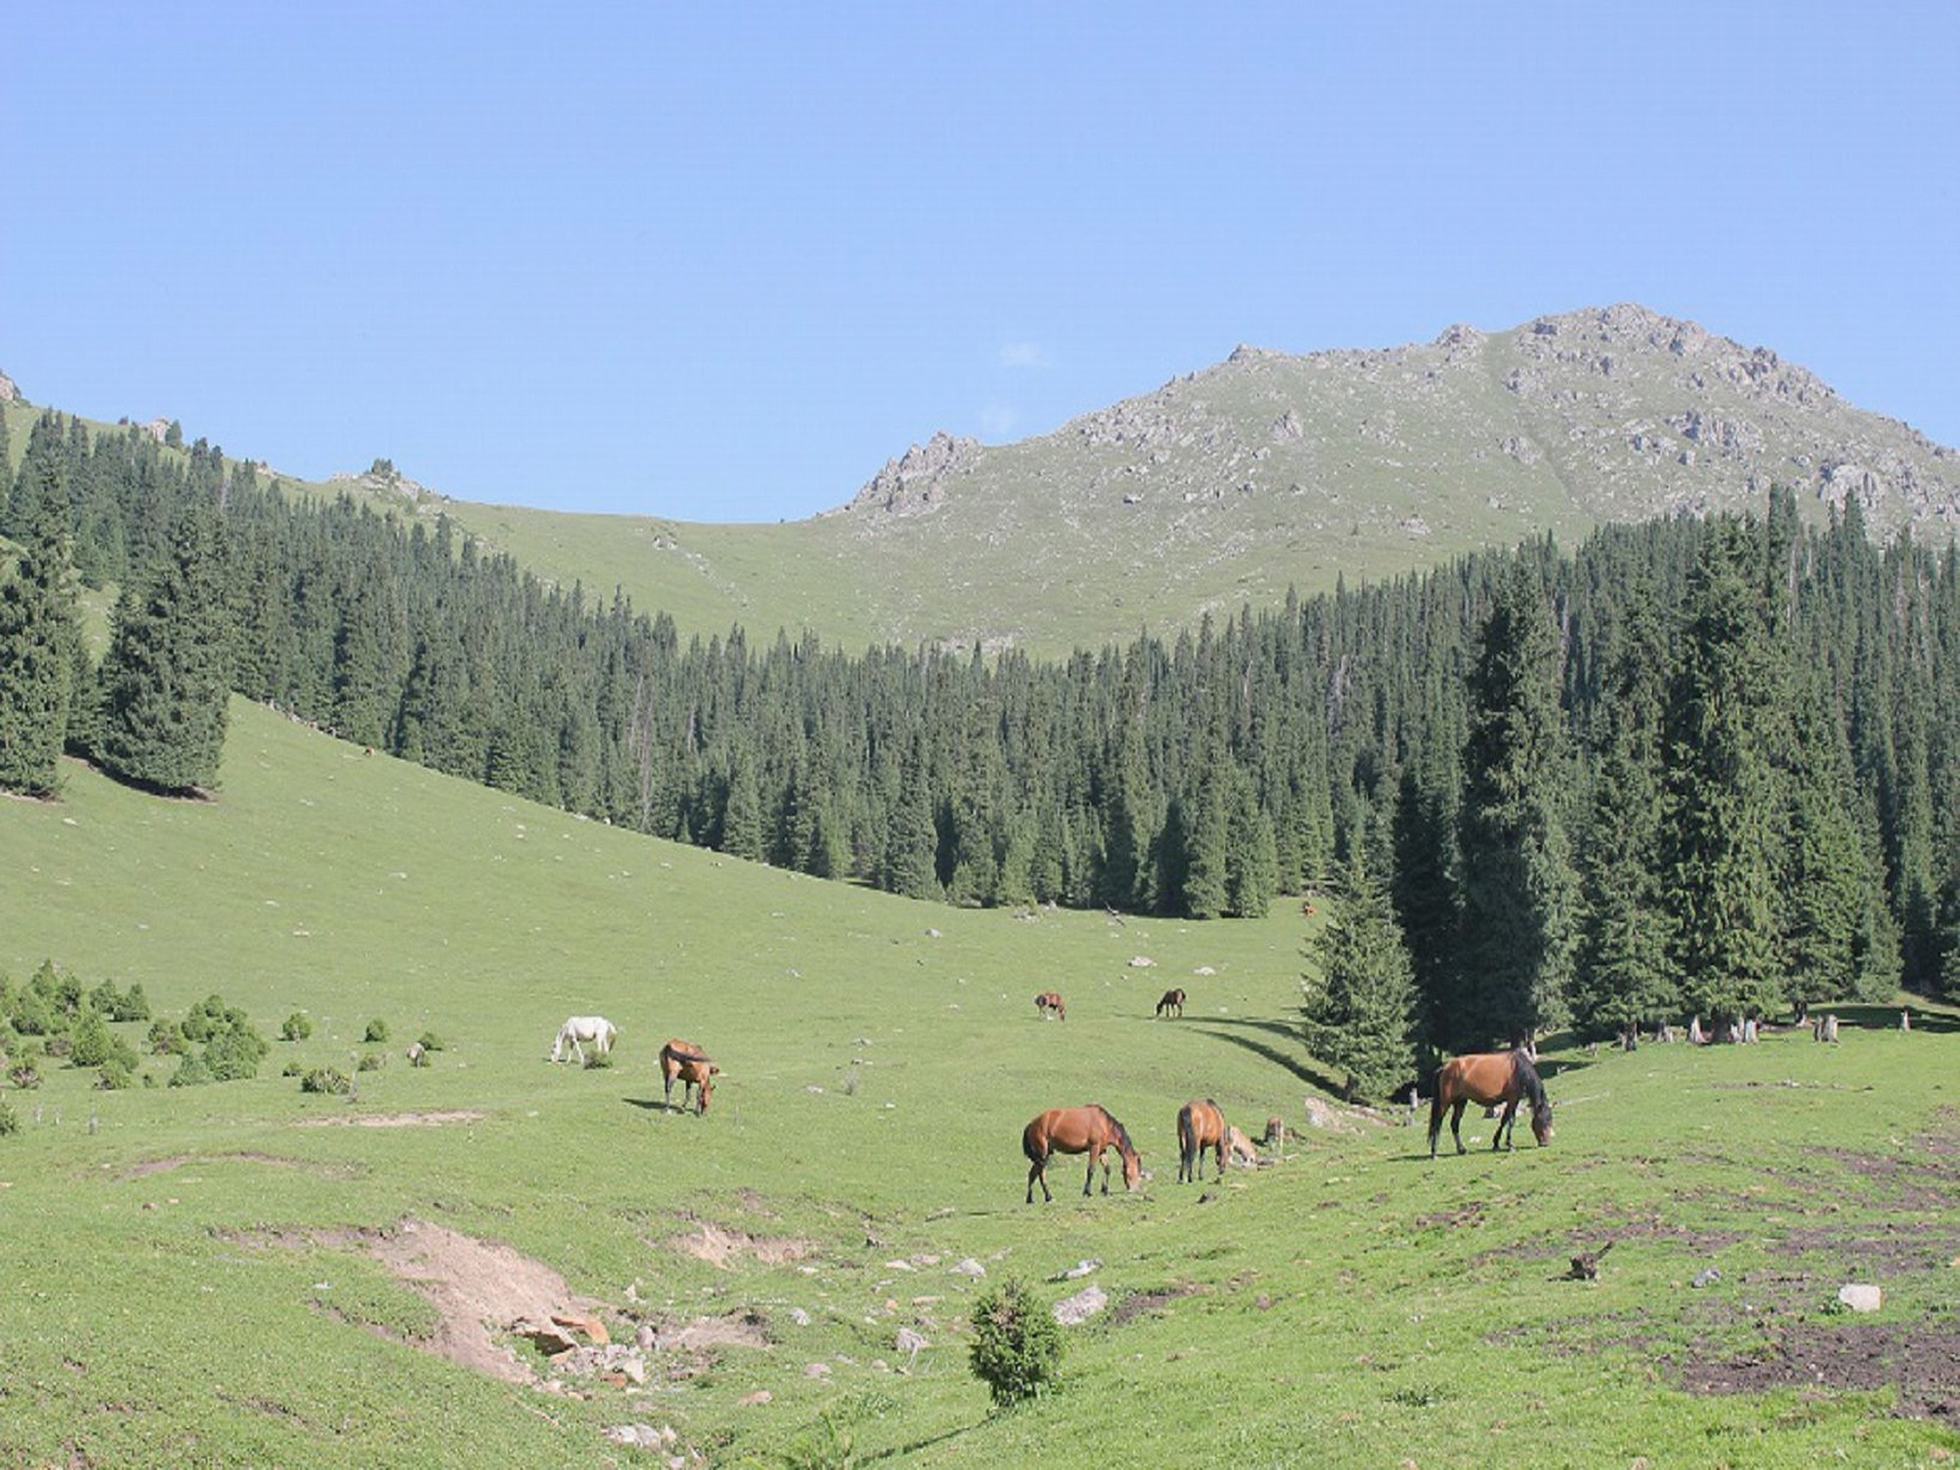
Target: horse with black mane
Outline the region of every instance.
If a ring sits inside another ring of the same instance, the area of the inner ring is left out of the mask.
[[[1178,1182],[1201,1182],[1203,1156],[1207,1149],[1213,1150],[1219,1179],[1223,1178],[1228,1128],[1221,1110],[1213,1100],[1187,1102],[1179,1111],[1176,1124],[1180,1161]]]
[[[1528,1101],[1532,1110],[1531,1129],[1540,1147],[1548,1144],[1553,1136],[1552,1108],[1528,1051],[1522,1047],[1508,1052],[1464,1055],[1445,1063],[1436,1076],[1429,1129],[1430,1154],[1434,1159],[1445,1112],[1449,1111],[1451,1129],[1459,1155],[1466,1152],[1460,1136],[1460,1121],[1467,1104],[1473,1101],[1484,1106],[1504,1105],[1491,1148],[1514,1148],[1515,1117],[1520,1100]]]
[[[1122,1124],[1099,1103],[1081,1107],[1049,1110],[1034,1118],[1023,1131],[1023,1150],[1030,1163],[1026,1202],[1031,1205],[1034,1186],[1039,1181],[1046,1202],[1053,1200],[1045,1179],[1046,1164],[1053,1153],[1088,1154],[1088,1168],[1083,1194],[1089,1196],[1099,1161],[1103,1166],[1102,1194],[1109,1194],[1110,1163],[1104,1159],[1105,1150],[1113,1148],[1121,1155],[1125,1190],[1135,1190],[1142,1176],[1141,1159]]]
[[[677,1079],[683,1083],[683,1113],[691,1095],[696,1103],[697,1116],[704,1115],[711,1101],[715,1078],[721,1069],[694,1043],[675,1038],[663,1045],[659,1058],[664,1082],[665,1100],[670,1110],[672,1089]]]
[[[1044,1019],[1051,1017],[1062,1021],[1066,1021],[1066,1004],[1059,992],[1049,991],[1036,994],[1034,1001],[1039,1015]]]
[[[1174,988],[1164,992],[1156,1007],[1156,1016],[1161,1018],[1168,1012],[1174,1012],[1178,1017],[1182,1017],[1187,993],[1181,988]]]

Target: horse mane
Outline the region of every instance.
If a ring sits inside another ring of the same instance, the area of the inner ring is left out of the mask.
[[[1514,1075],[1535,1114],[1546,1109],[1549,1105],[1542,1082],[1529,1056],[1520,1048],[1512,1052]]]
[[[1093,1104],[1096,1108],[1110,1124],[1120,1143],[1122,1150],[1133,1155],[1136,1151],[1124,1126],[1103,1104]]]

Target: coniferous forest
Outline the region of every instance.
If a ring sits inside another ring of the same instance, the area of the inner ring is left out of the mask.
[[[63,747],[148,790],[185,795],[215,786],[229,689],[370,747],[597,819],[813,874],[959,904],[1057,904],[1207,918],[1257,914],[1303,893],[1337,905],[1321,969],[1307,989],[1308,1026],[1373,1078],[1405,1076],[1415,1049],[1460,1050],[1572,1023],[1600,1036],[1695,1013],[1717,1028],[1846,996],[1889,997],[1899,986],[1960,995],[1960,553],[1906,542],[1874,547],[1855,499],[1823,529],[1803,525],[1788,493],[1772,492],[1761,516],[1604,527],[1571,552],[1539,540],[1407,577],[1052,661],[885,646],[851,656],[806,635],[753,646],[742,631],[682,641],[671,620],[577,588],[549,587],[449,525],[289,495],[200,441],[186,452],[48,413],[35,425],[0,526],[15,548],[0,587],[0,785],[34,795],[54,792]],[[119,589],[107,654],[91,661],[79,632],[75,581]]]

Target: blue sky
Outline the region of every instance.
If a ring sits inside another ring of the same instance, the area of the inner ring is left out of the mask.
[[[18,7],[5,29],[0,114],[12,185],[0,210],[0,363],[35,400],[100,417],[171,415],[229,449],[311,476],[389,456],[410,475],[467,498],[717,519],[794,517],[843,500],[887,458],[940,426],[995,441],[1021,437],[1221,358],[1240,340],[1294,351],[1428,339],[1453,320],[1501,328],[1546,311],[1634,299],[1806,363],[1850,398],[1960,445],[1960,5],[873,6],[102,5]]]

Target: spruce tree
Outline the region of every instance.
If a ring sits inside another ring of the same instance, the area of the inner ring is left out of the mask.
[[[0,564],[0,789],[35,795],[52,795],[58,784],[58,759],[66,743],[75,673],[82,645],[72,585],[67,507],[56,464],[44,463],[25,486],[19,517],[20,545],[10,570]]]
[[[930,898],[939,896],[936,862],[938,838],[933,813],[923,737],[916,738],[903,769],[899,802],[891,818],[883,866],[883,886],[890,892],[913,898]]]
[[[1228,769],[1231,792],[1226,858],[1226,912],[1236,917],[1261,918],[1268,912],[1278,887],[1278,859],[1273,821],[1262,810],[1251,778],[1236,764]]]
[[[753,758],[744,750],[738,750],[732,759],[721,825],[720,850],[732,856],[752,861],[761,861],[764,855],[764,832],[760,792]]]
[[[1192,919],[1209,919],[1224,915],[1229,905],[1228,869],[1229,821],[1222,774],[1216,759],[1204,761],[1193,795],[1179,806],[1182,843],[1181,884],[1183,912]]]
[[[161,559],[119,601],[111,645],[101,671],[102,699],[96,756],[107,769],[127,780],[162,791],[180,793],[216,785],[227,722],[227,640],[216,513],[210,505],[194,499],[186,502],[171,526]]]
[[[1767,625],[1747,527],[1733,521],[1711,524],[1691,578],[1664,725],[1664,901],[1672,917],[1670,958],[1687,1005],[1713,1021],[1719,1036],[1748,1014],[1768,1012],[1781,999],[1777,926],[1771,868],[1776,794],[1762,736],[1770,677]]]
[[[1813,679],[1796,715],[1787,825],[1789,849],[1781,895],[1785,929],[1780,937],[1786,965],[1785,995],[1800,1020],[1812,1004],[1852,996],[1858,988],[1857,943],[1871,884],[1856,825],[1843,804],[1851,785],[1851,759],[1841,728],[1828,706],[1821,680]]]
[[[1519,562],[1500,583],[1479,637],[1478,658],[1470,680],[1471,724],[1464,754],[1465,788],[1462,823],[1464,1013],[1444,1018],[1445,1033],[1456,1050],[1524,1040],[1561,1015],[1575,935],[1575,893],[1560,805],[1566,771],[1558,706],[1558,646],[1535,572]]]
[[[1356,852],[1318,944],[1319,975],[1310,974],[1303,983],[1303,1031],[1307,1048],[1317,1057],[1346,1073],[1348,1095],[1356,1100],[1380,1101],[1415,1074],[1414,1028],[1416,996],[1412,966],[1385,890],[1362,853]]]

